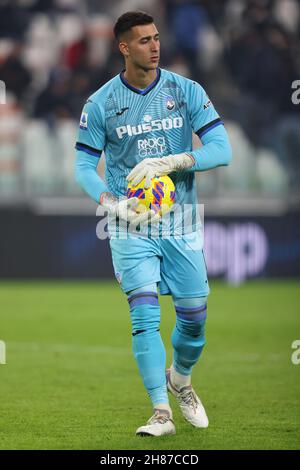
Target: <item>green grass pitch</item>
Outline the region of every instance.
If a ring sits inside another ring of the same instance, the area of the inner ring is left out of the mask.
[[[136,428],[145,423],[152,413],[150,402],[145,392],[132,354],[129,316],[127,302],[116,283],[88,282],[41,282],[17,283],[1,282],[0,287],[0,340],[5,341],[7,363],[0,366],[0,449],[178,449],[300,449],[300,365],[293,365],[291,360],[293,340],[300,339],[300,282],[271,282],[250,282],[236,289],[219,282],[212,283],[208,310],[207,343],[200,361],[194,369],[192,384],[201,397],[210,419],[210,427],[204,430],[194,428],[181,417],[175,401],[171,398],[177,435],[158,438],[143,438],[135,436]],[[170,337],[175,317],[170,297],[160,297],[162,309],[162,335],[165,342],[169,364],[171,357]]]

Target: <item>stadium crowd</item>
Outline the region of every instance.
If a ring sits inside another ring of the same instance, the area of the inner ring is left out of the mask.
[[[226,192],[273,194],[284,194],[299,189],[300,169],[300,119],[299,106],[292,101],[293,81],[300,80],[300,0],[294,0],[106,0],[0,0],[0,78],[6,85],[6,105],[0,105],[0,199],[9,200],[17,195],[78,195],[78,189],[74,183],[72,159],[76,129],[81,109],[88,96],[123,68],[123,62],[112,33],[114,21],[123,11],[139,9],[145,10],[154,16],[161,38],[162,47],[161,66],[196,80],[204,86],[225,122],[234,149],[234,163],[224,172],[213,172],[200,179],[203,192],[213,196]]]

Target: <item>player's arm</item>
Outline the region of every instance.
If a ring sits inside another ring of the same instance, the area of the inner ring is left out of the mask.
[[[154,211],[149,211],[146,213],[138,214],[135,210],[139,203],[138,198],[125,198],[119,199],[110,192],[105,183],[97,172],[97,168],[101,155],[102,149],[105,145],[105,131],[100,108],[94,103],[88,101],[85,106],[81,116],[76,145],[75,178],[80,187],[93,199],[99,204],[100,203],[109,213],[126,220],[135,225],[157,219],[156,215]]]
[[[223,125],[209,131],[206,135],[201,138],[203,146],[189,153],[194,159],[194,163],[193,166],[189,168],[189,171],[205,171],[221,166],[226,166],[230,163],[232,156],[232,151],[227,132],[226,131]]]
[[[188,152],[194,159],[194,164],[187,170],[192,171],[206,171],[221,166],[225,166],[230,163],[232,156],[232,151],[228,135],[223,123],[215,109],[211,101],[202,87],[197,82],[189,82],[189,87],[187,91],[187,99],[189,110],[190,118],[193,130],[197,134],[203,145],[201,148]]]
[[[98,175],[97,170],[98,163],[103,149],[105,145],[105,130],[102,124],[102,120],[101,111],[98,105],[88,100],[84,107],[81,115],[75,148],[76,148],[75,175],[76,181],[83,190],[93,199],[100,204],[100,199],[102,194],[109,191],[103,179]]]
[[[97,172],[97,168],[98,164],[100,158],[95,157],[90,155],[84,150],[76,149],[75,175],[76,181],[83,190],[95,201],[99,204],[102,194],[109,192],[107,187],[105,183],[102,179]]]

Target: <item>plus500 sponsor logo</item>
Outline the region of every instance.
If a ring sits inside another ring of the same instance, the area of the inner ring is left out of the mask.
[[[139,124],[136,126],[125,125],[117,128],[116,129],[117,134],[120,140],[126,135],[130,136],[134,136],[142,134],[153,131],[158,131],[162,130],[167,131],[174,128],[179,128],[183,127],[183,117],[176,117],[172,119],[168,118],[160,120],[154,120],[148,123]]]

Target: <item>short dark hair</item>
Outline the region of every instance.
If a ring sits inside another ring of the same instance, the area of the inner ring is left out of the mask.
[[[114,27],[114,34],[117,40],[119,40],[120,36],[124,33],[130,30],[134,26],[150,24],[154,22],[153,17],[147,13],[142,11],[131,11],[125,13],[119,17]]]

